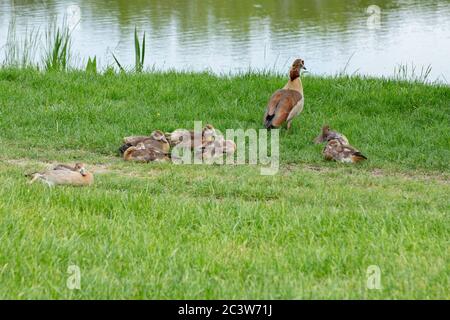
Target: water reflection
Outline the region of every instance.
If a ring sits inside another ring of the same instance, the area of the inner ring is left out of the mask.
[[[299,56],[304,58],[312,72],[320,74],[334,74],[345,69],[349,73],[356,72],[374,75],[392,75],[397,64],[412,63],[419,67],[431,64],[433,68],[432,76],[450,78],[450,67],[447,62],[450,49],[450,1],[423,1],[417,0],[403,1],[385,0],[381,1],[301,0],[260,0],[256,1],[236,0],[99,0],[95,1],[85,0],[66,1],[62,0],[1,0],[0,5],[0,46],[5,43],[8,24],[12,17],[16,17],[19,33],[24,31],[26,26],[44,28],[54,16],[62,16],[70,5],[80,6],[81,19],[73,33],[74,52],[78,54],[76,63],[81,64],[87,57],[96,55],[102,65],[113,64],[111,52],[115,53],[126,65],[134,64],[133,30],[135,26],[147,32],[148,54],[146,65],[164,69],[168,68],[199,70],[209,69],[218,72],[233,72],[250,68],[283,71],[293,58]],[[381,9],[379,29],[367,27],[370,17],[366,11],[370,5],[376,5]],[[347,67],[347,60],[352,57]]]

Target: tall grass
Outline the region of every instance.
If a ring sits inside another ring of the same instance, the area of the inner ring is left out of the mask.
[[[97,58],[95,55],[94,58],[89,57],[88,60],[85,71],[88,73],[97,73]]]
[[[59,26],[54,22],[50,24],[45,33],[45,44],[40,43],[42,36],[39,29],[25,30],[23,37],[19,38],[14,18],[9,25],[6,44],[4,47],[5,53],[3,64],[5,66],[22,68],[33,67],[50,71],[66,71],[70,66],[74,69],[78,68],[73,65],[72,38],[71,34],[72,30],[68,27],[65,19],[63,19],[63,23]],[[412,64],[400,64],[394,70],[393,76],[386,78],[402,81],[429,84],[444,84],[448,82],[441,74],[445,81],[435,80],[430,79],[432,70],[431,65],[425,66],[418,66]],[[137,27],[134,28],[134,45],[135,59],[134,68],[130,69],[131,72],[140,73],[144,71],[144,67],[146,51],[146,35],[144,31],[141,40],[139,37]],[[254,74],[272,76],[276,76],[281,75],[273,68],[268,69],[250,69],[244,73],[250,75]],[[347,69],[354,55],[354,52],[349,58],[343,69],[335,75],[338,77],[344,77],[348,76],[353,77],[357,75],[359,68],[351,74],[347,76]],[[87,72],[93,71],[97,74],[98,70],[97,58],[90,58],[86,66],[82,68]],[[127,68],[122,64],[114,53],[111,53],[115,63],[121,72],[126,72]],[[114,68],[111,65],[102,71],[106,72],[114,72]],[[241,73],[234,73],[233,76],[241,76]],[[42,66],[38,61],[42,61]]]
[[[143,70],[145,58],[145,31],[142,38],[142,42],[139,41],[138,33],[137,31],[137,27],[135,27],[134,34],[135,59],[135,64],[134,71],[140,74]],[[124,73],[125,69],[116,56],[112,53],[113,58],[115,61],[120,70]]]
[[[142,72],[144,64],[145,56],[145,32],[144,32],[142,40],[142,52],[140,48],[140,44],[137,32],[137,28],[135,28],[134,36],[135,48],[135,71],[138,72]]]
[[[50,71],[63,71],[67,70],[71,56],[71,34],[69,29],[63,21],[63,25],[59,27],[53,24],[47,29],[46,36],[47,46],[45,52],[44,60],[44,64],[45,70]]]
[[[36,60],[36,56],[39,50],[38,45],[40,41],[40,36],[39,29],[29,31],[28,28],[25,31],[23,38],[21,39],[17,37],[16,27],[16,23],[14,19],[12,19],[9,24],[6,43],[5,48],[5,56],[4,65],[9,66],[26,68],[34,65]]]
[[[399,64],[394,70],[394,78],[397,80],[403,80],[422,83],[430,83],[430,76],[432,69],[431,65],[418,67],[412,64],[408,65],[409,64]]]

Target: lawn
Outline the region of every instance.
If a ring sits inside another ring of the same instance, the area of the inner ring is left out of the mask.
[[[450,214],[450,87],[353,77],[324,78],[309,76],[303,79],[305,94],[305,110],[294,122],[290,132],[280,131],[281,166],[277,175],[262,176],[258,165],[213,165],[137,164],[123,162],[116,152],[123,136],[148,133],[155,129],[169,131],[179,128],[192,128],[195,120],[212,124],[223,131],[228,128],[261,129],[265,105],[272,92],[286,83],[285,77],[261,74],[246,74],[230,77],[194,73],[90,74],[82,72],[38,72],[30,70],[0,69],[0,177],[3,183],[0,192],[0,298],[36,299],[40,298],[75,299],[103,298],[192,299],[308,299],[312,298],[351,299],[450,298],[450,254],[449,250]],[[88,188],[61,187],[50,189],[41,184],[28,185],[24,174],[61,162],[74,163],[84,161],[95,174],[95,185]],[[341,132],[370,159],[354,166],[325,162],[321,156],[322,146],[311,143],[325,122]],[[368,290],[366,270],[373,264],[381,269],[381,289]],[[79,266],[81,274],[81,290],[71,290],[66,285],[69,265]]]

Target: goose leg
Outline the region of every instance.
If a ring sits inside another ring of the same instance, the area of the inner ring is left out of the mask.
[[[292,121],[292,120],[288,120],[287,123],[287,130],[288,132],[291,127]]]
[[[32,184],[38,180],[39,179],[41,179],[41,174],[39,173],[35,173],[32,177],[32,178],[29,182],[28,180],[28,184]]]

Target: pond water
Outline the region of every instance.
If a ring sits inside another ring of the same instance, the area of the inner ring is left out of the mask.
[[[201,71],[208,70],[219,73],[232,73],[253,69],[283,72],[295,57],[302,57],[311,73],[333,75],[344,71],[348,74],[356,73],[377,76],[393,76],[399,65],[408,66],[408,72],[419,74],[430,65],[432,69],[428,79],[449,82],[450,78],[450,0],[433,1],[411,0],[358,0],[255,0],[95,0],[0,0],[0,60],[5,57],[4,49],[11,20],[15,20],[16,37],[20,38],[31,31],[45,30],[53,19],[65,16],[69,25],[73,27],[72,34],[73,65],[81,67],[89,56],[96,56],[101,67],[114,64],[112,53],[116,55],[121,63],[131,68],[134,64],[134,29],[136,25],[140,34],[145,30],[147,38],[145,67],[151,68]]]

